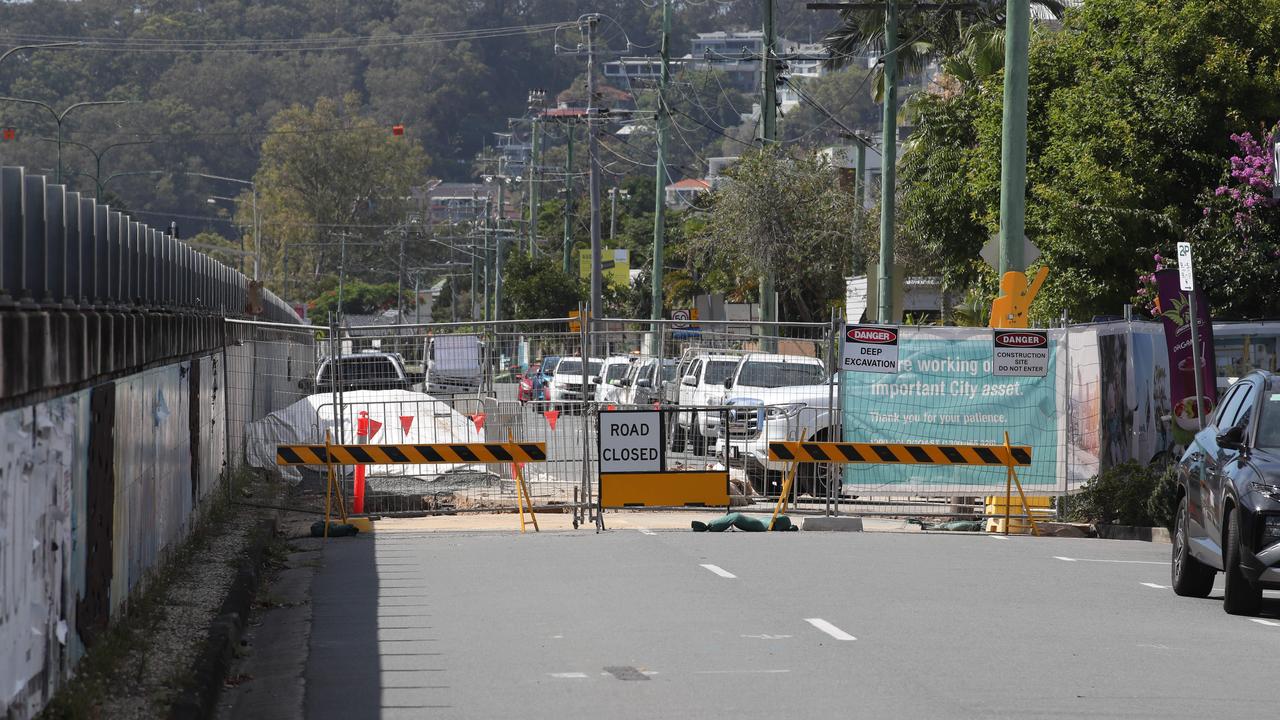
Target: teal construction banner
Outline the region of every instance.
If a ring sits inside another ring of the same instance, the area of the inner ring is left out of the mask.
[[[1002,444],[1007,431],[1011,444],[1032,446],[1032,464],[1017,473],[1025,489],[1041,494],[1059,492],[1065,488],[1065,398],[1058,388],[1065,387],[1065,362],[1059,362],[1066,345],[1061,331],[1050,331],[1048,369],[1046,377],[1005,377],[993,375],[993,332],[985,328],[899,328],[898,374],[851,371],[841,372],[844,441],[853,442],[944,444]],[[843,478],[847,493],[873,494],[986,495],[1003,493],[1006,477],[1005,469],[964,466],[896,465],[848,465]]]

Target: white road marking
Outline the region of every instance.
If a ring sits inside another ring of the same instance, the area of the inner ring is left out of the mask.
[[[737,576],[725,570],[717,565],[711,564],[701,564],[702,567],[721,577],[728,578],[736,578]]]
[[[1161,650],[1168,650],[1171,648],[1169,646],[1162,644],[1138,644],[1137,647]]]
[[[1068,562],[1089,562],[1104,563],[1127,564],[1139,564],[1162,565],[1167,565],[1168,561],[1148,561],[1126,560],[1095,559],[1079,558],[1074,558],[1059,556],[1052,556],[1056,559]]]
[[[794,637],[791,635],[780,634],[776,635],[772,634],[744,634],[740,636],[744,638],[768,640],[786,639]]]
[[[805,621],[812,625],[812,626],[838,640],[847,641],[851,641],[856,640],[856,638],[825,620],[820,618],[806,618]]]
[[[1257,618],[1250,618],[1253,622],[1264,625],[1269,626],[1276,627],[1280,627],[1280,622],[1265,619]]]
[[[988,538],[999,540],[1005,540],[1009,539],[1006,536],[1002,535],[997,535],[991,534],[993,535],[987,535]]]
[[[763,670],[714,670],[694,671],[693,674],[779,674],[792,672],[788,669],[765,669]]]
[[[588,674],[581,672],[564,672],[560,673],[549,673],[550,677],[561,679],[584,679],[588,678]]]
[[[636,528],[641,533],[647,535],[656,535],[656,533],[646,528]]]
[[[1150,588],[1163,590],[1164,589],[1170,589],[1170,586],[1161,585],[1154,583],[1144,582],[1139,584]]]

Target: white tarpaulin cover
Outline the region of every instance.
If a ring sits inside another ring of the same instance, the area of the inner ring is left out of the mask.
[[[450,405],[427,394],[403,390],[365,390],[343,392],[343,437],[348,444],[356,443],[356,424],[361,412],[367,412],[373,432],[364,442],[370,444],[416,444],[485,442],[485,434],[466,416],[452,409]],[[248,428],[246,452],[250,466],[277,472],[294,483],[302,479],[297,466],[277,466],[276,447],[283,444],[323,444],[326,430],[332,431],[332,442],[337,443],[339,436],[335,422],[334,395],[327,393],[311,395],[251,423]],[[367,465],[369,475],[433,476],[459,469],[455,464],[429,465]]]

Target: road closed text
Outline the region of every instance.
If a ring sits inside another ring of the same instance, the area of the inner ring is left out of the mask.
[[[600,472],[605,473],[631,473],[658,472],[663,469],[663,436],[660,412],[649,410],[645,411],[614,411],[601,413],[599,431]]]

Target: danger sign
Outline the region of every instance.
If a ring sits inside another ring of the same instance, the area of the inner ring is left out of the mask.
[[[898,344],[899,334],[897,327],[887,326],[859,325],[846,325],[842,347],[841,370],[886,373],[897,373],[899,350]]]
[[[603,411],[599,413],[599,473],[639,473],[660,472],[664,470],[662,412],[654,410],[626,410],[622,411]]]
[[[995,330],[993,343],[994,361],[992,374],[996,376],[1019,377],[1047,377],[1049,355],[1047,331],[1020,330]]]

